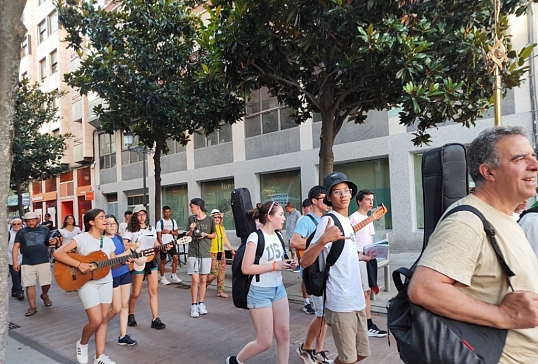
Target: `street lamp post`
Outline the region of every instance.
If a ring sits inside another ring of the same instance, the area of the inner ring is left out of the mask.
[[[148,215],[148,219],[150,218],[150,214],[147,210],[147,204],[148,204],[146,191],[147,187],[146,178],[147,174],[146,170],[147,154],[152,154],[153,150],[144,146],[136,145],[138,146],[133,146],[134,137],[132,133],[128,132],[123,132],[123,144],[128,150],[133,151],[140,155],[141,153],[142,155],[143,182],[143,193],[142,200],[143,204],[146,209]]]

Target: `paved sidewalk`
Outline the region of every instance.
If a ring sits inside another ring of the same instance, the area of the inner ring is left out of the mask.
[[[248,311],[235,308],[231,299],[216,298],[215,283],[209,287],[205,301],[210,314],[196,319],[190,317],[190,281],[184,265],[177,271],[184,284],[159,287],[159,316],[168,328],[158,331],[150,328],[151,317],[147,290],[145,282],[136,310],[137,326],[128,330],[139,343],[133,347],[117,346],[118,318],[109,323],[106,352],[117,364],[180,363],[223,364],[227,355],[235,355],[242,346],[253,338],[254,331]],[[23,316],[28,307],[27,301],[10,300],[10,326],[6,362],[10,364],[33,363],[45,364],[54,363],[76,363],[74,346],[86,321],[86,316],[76,292],[65,292],[53,284],[50,295],[54,305],[46,308],[38,297],[37,314],[31,317]],[[291,330],[290,364],[301,364],[294,350],[303,341],[309,323],[313,316],[302,313],[301,281],[297,273],[284,272],[284,280],[290,302]],[[379,363],[390,364],[401,364],[394,339],[388,346],[386,338],[371,338],[372,356],[361,362],[367,364]],[[372,304],[375,323],[382,328],[386,328],[385,310],[386,302],[397,293],[392,283],[390,292],[381,291]],[[391,252],[391,270],[404,266],[410,266],[418,256],[419,252]],[[272,348],[253,359],[248,363],[275,363],[275,343]],[[335,351],[332,335],[328,332],[325,346],[331,353],[330,357],[334,359]],[[231,268],[227,266],[226,291],[231,292]],[[383,270],[379,270],[379,282],[383,289]],[[90,341],[90,355],[95,351],[93,337]],[[167,277],[171,267],[167,266]]]

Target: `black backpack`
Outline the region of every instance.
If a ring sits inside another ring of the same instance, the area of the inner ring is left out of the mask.
[[[232,296],[234,305],[238,308],[248,309],[247,304],[247,297],[253,277],[253,275],[244,275],[241,267],[247,243],[246,239],[236,251],[232,264]],[[258,264],[265,248],[265,239],[262,231],[258,229],[256,232],[258,235],[258,242],[256,251],[254,264]],[[284,253],[284,259],[289,259],[287,255],[283,238],[279,231],[275,231],[276,234],[281,242]],[[259,282],[259,275],[256,275],[256,281]]]
[[[342,252],[346,241],[342,239],[335,242],[333,242],[325,263],[325,268],[322,272],[319,267],[321,256],[316,259],[313,264],[308,267],[303,269],[303,281],[305,285],[306,291],[308,294],[320,297],[324,295],[327,280],[329,275],[330,267],[335,264]],[[336,226],[343,232],[343,228],[338,218],[329,212],[326,216],[330,216],[333,220]],[[315,232],[308,237],[306,244],[306,249],[308,247],[315,233]]]

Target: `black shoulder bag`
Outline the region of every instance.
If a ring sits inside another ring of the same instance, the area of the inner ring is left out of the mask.
[[[387,303],[387,320],[389,330],[396,340],[401,359],[404,363],[421,364],[497,364],[502,354],[508,330],[489,327],[450,319],[436,314],[412,303],[409,299],[407,290],[416,262],[412,269],[400,268],[393,272],[393,279],[399,293]],[[507,277],[510,288],[514,291],[509,278],[515,275],[507,265],[495,237],[495,232],[480,211],[470,205],[461,205],[449,211],[443,218],[460,211],[469,211],[475,214],[482,220],[486,234],[498,258],[504,273]],[[406,281],[402,282],[401,275],[406,276]]]

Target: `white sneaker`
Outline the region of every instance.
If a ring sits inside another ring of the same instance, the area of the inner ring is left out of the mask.
[[[200,317],[199,316],[199,314],[198,305],[193,304],[192,306],[191,304],[191,312],[190,316],[194,318]]]
[[[208,313],[206,306],[203,302],[198,304],[198,310],[200,315],[204,315]]]
[[[171,284],[171,282],[163,276],[160,281],[161,285],[167,285]]]
[[[87,364],[88,362],[88,344],[84,345],[80,344],[80,340],[79,339],[76,343],[76,347],[77,359],[78,363],[83,364]]]
[[[178,284],[182,282],[183,281],[176,276],[178,275],[173,274],[171,277],[171,282],[175,284]]]
[[[102,354],[97,358],[94,357],[94,364],[116,364],[114,361],[110,360],[110,358],[104,354]]]

